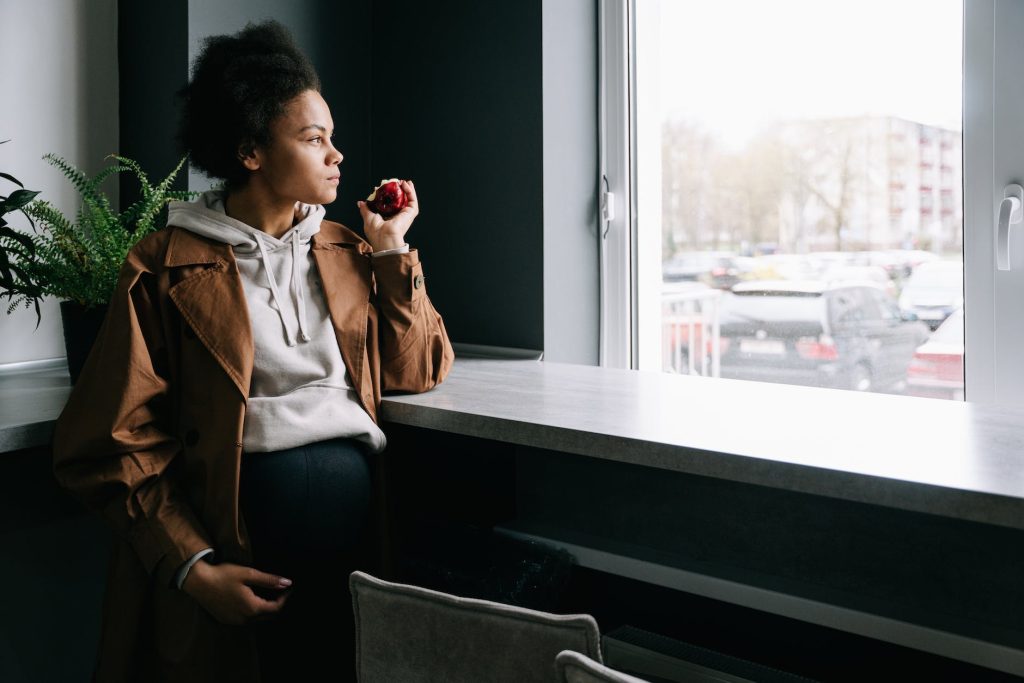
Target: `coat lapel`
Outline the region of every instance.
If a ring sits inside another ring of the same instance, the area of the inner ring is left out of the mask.
[[[323,231],[312,237],[312,253],[321,278],[325,297],[344,363],[360,401],[371,415],[375,415],[373,395],[364,372],[366,349],[368,311],[372,282],[372,271],[369,261],[369,251],[365,243],[347,241],[340,235],[324,235]],[[340,241],[329,241],[333,237]]]
[[[198,236],[180,228],[172,231],[163,265],[173,267],[202,266],[186,270],[183,278],[169,289],[169,294],[188,325],[224,370],[239,390],[244,400],[248,399],[254,356],[254,347],[248,306],[231,246]]]
[[[252,327],[243,287],[231,247],[179,228],[172,231],[164,263],[167,267],[186,267],[185,276],[169,289],[169,294],[186,322],[236,385],[244,399],[248,398],[254,358]],[[312,253],[323,284],[324,294],[343,360],[360,402],[371,415],[376,414],[370,378],[366,376],[365,369],[368,311],[372,286],[372,271],[369,260],[370,247],[361,241],[355,241],[340,231],[323,230],[312,237]]]

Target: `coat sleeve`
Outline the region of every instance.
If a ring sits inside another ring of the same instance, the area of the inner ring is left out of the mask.
[[[376,298],[379,314],[379,336],[381,367],[381,391],[420,393],[441,383],[450,371],[455,356],[441,317],[432,305],[426,291],[426,285],[417,249],[410,249],[408,253],[383,255],[371,260],[376,283]]]
[[[192,508],[175,482],[181,467],[181,445],[168,418],[171,410],[166,372],[167,351],[156,299],[155,278],[133,250],[121,268],[118,285],[95,343],[55,427],[53,442],[53,471],[58,482],[87,507],[103,516],[121,539],[131,544],[147,571],[169,586],[175,570],[198,551],[212,546]]]

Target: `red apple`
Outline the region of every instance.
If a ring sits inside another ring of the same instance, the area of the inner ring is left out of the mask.
[[[401,181],[395,178],[380,181],[381,182],[367,198],[366,203],[369,209],[387,219],[401,211],[407,203],[407,198],[400,185]]]

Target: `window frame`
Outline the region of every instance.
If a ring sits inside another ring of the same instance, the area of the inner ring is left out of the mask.
[[[964,0],[963,87],[963,214],[965,336],[965,395],[970,402],[1024,402],[1024,358],[1011,362],[1009,355],[1013,340],[995,311],[1007,311],[1015,291],[1024,290],[1024,273],[1015,271],[1013,280],[996,271],[994,253],[994,222],[1005,183],[1024,180],[1024,167],[1014,176],[996,168],[995,134],[1011,135],[997,128],[1013,116],[997,110],[996,83],[1001,74],[1004,83],[1011,68],[1000,73],[1000,64],[1024,62],[1024,47],[1012,44],[1007,14],[1015,11],[1010,0]],[[653,153],[643,134],[630,128],[631,121],[641,121],[647,101],[637,98],[637,60],[644,57],[634,51],[637,0],[600,0],[599,21],[600,104],[600,173],[608,178],[620,211],[601,243],[601,366],[660,371],[660,338],[644,339],[638,323],[641,316],[658,315],[654,278],[650,276],[651,265],[649,236],[660,240],[660,164],[643,163]],[[638,217],[644,224],[645,237],[638,229]],[[1024,265],[1014,257],[1014,266],[1024,271]],[[657,7],[657,0],[645,4]],[[633,146],[623,149],[626,140]],[[628,332],[619,326],[628,323]]]
[[[634,368],[635,332],[637,325],[633,279],[636,230],[632,200],[634,196],[631,126],[632,106],[631,72],[633,63],[632,3],[625,0],[600,0],[598,17],[599,81],[599,122],[598,233],[600,268],[600,320],[599,363],[601,367]],[[611,217],[605,212],[611,195]]]

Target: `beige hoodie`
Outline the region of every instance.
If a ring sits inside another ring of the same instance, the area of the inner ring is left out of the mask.
[[[372,452],[381,452],[387,443],[384,434],[359,403],[344,364],[331,322],[310,246],[310,237],[318,232],[325,212],[322,206],[301,205],[305,217],[279,239],[225,215],[222,191],[207,191],[194,202],[172,202],[169,207],[168,223],[233,246],[252,321],[255,355],[243,433],[243,447],[246,452],[276,451],[336,437],[350,437],[367,444]]]

